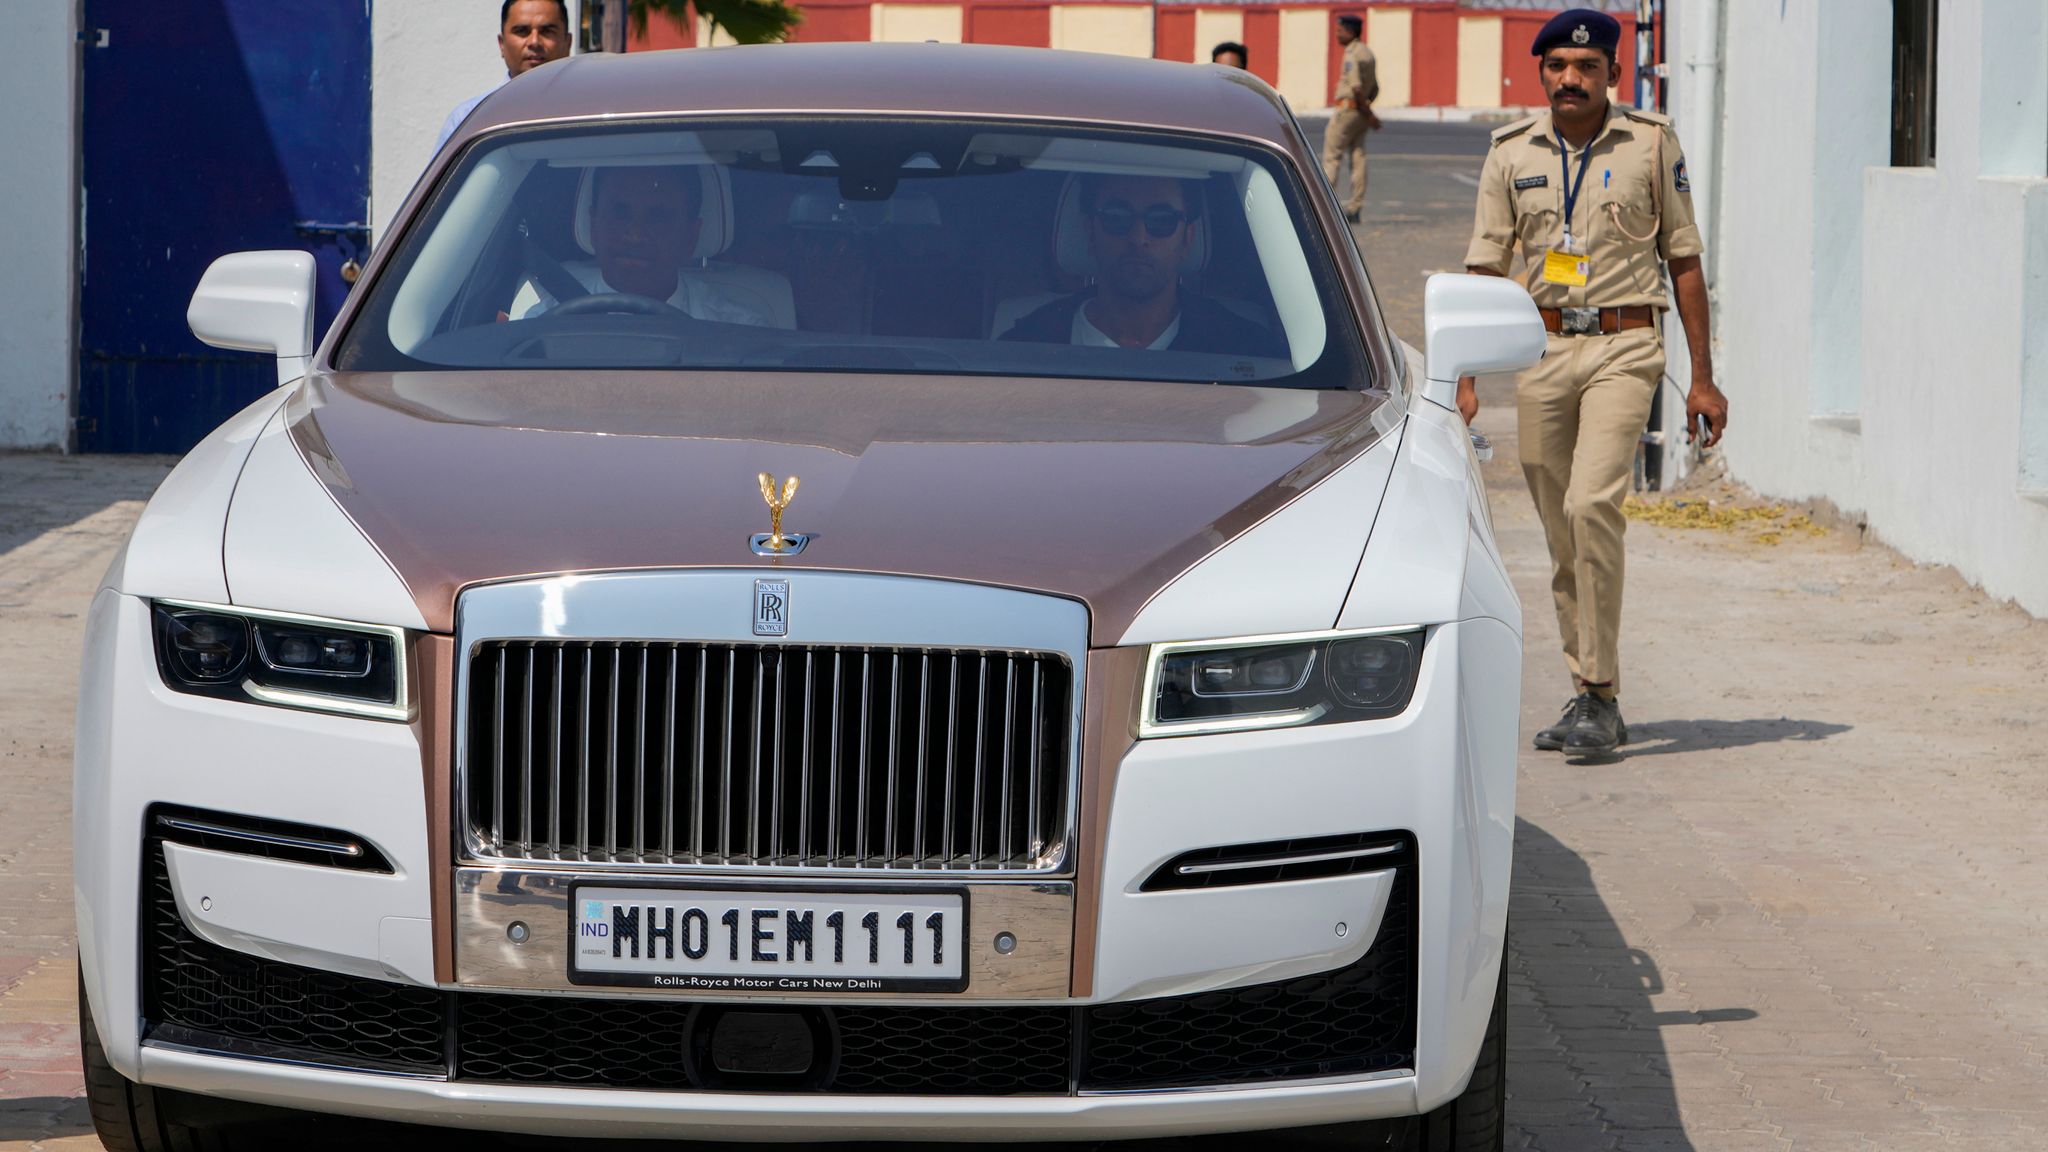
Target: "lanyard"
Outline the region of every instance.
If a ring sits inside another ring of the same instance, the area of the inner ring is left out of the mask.
[[[1589,167],[1592,142],[1582,151],[1577,183],[1572,180],[1569,164],[1569,148],[1559,136],[1561,165],[1563,178],[1564,210],[1563,232],[1567,248],[1572,246],[1574,209]]]

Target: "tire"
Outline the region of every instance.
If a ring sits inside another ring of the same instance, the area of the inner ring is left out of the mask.
[[[1504,1146],[1507,1067],[1505,974],[1509,957],[1504,950],[1492,1011],[1468,1086],[1456,1099],[1424,1117],[1416,1152],[1500,1152]]]
[[[108,1152],[234,1152],[224,1133],[169,1119],[181,1095],[128,1080],[108,1063],[88,1002],[81,969],[78,985],[79,1020],[82,1062],[90,1112],[97,1135]]]
[[[1506,1081],[1506,1011],[1505,976],[1507,957],[1504,952],[1492,1010],[1468,1086],[1458,1097],[1425,1116],[1211,1137],[1201,1143],[1204,1148],[1229,1149],[1341,1150],[1353,1152],[1500,1152],[1504,1148]]]

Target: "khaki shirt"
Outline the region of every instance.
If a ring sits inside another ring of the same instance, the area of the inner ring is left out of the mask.
[[[1347,45],[1343,54],[1338,81],[1332,103],[1350,99],[1362,108],[1377,98],[1379,90],[1376,74],[1376,56],[1360,38]]]
[[[1523,282],[1540,307],[1666,306],[1662,261],[1701,254],[1703,247],[1695,224],[1683,154],[1668,117],[1611,104],[1608,122],[1589,146],[1591,158],[1574,207],[1572,233],[1592,263],[1587,285],[1572,287],[1543,280],[1544,253],[1562,245],[1565,166],[1549,112],[1496,130],[1480,179],[1473,236],[1464,263],[1507,276],[1517,241],[1524,257]],[[1577,180],[1582,152],[1568,156],[1572,179]]]

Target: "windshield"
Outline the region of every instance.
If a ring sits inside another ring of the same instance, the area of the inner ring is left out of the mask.
[[[334,357],[341,370],[636,368],[912,372],[1164,380],[1320,388],[1369,388],[1365,357],[1318,233],[1304,229],[1300,189],[1278,157],[1201,138],[984,122],[794,120],[588,127],[498,134],[469,149],[374,284]]]

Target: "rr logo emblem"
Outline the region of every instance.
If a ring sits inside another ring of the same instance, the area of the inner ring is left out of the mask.
[[[754,582],[753,635],[781,637],[788,636],[790,583],[787,579],[777,580],[758,579]]]

